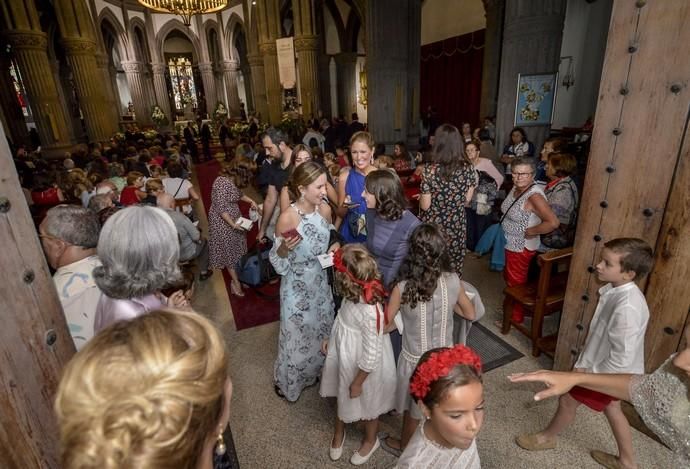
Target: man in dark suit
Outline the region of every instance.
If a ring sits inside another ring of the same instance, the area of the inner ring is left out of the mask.
[[[184,139],[193,161],[193,162],[198,163],[198,154],[195,137],[197,136],[196,132],[194,129],[192,121],[189,121],[183,132]]]
[[[349,145],[349,141],[352,136],[353,135],[357,132],[365,130],[365,126],[361,123],[359,122],[357,113],[352,113],[351,118],[351,122],[349,126],[349,136],[347,144]]]

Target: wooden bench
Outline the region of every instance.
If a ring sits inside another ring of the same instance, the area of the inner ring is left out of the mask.
[[[502,333],[507,335],[512,325],[532,341],[532,353],[536,358],[542,351],[553,358],[555,349],[557,334],[544,337],[542,330],[544,317],[562,310],[568,278],[568,269],[572,257],[573,247],[551,251],[538,255],[537,260],[540,270],[539,278],[535,281],[521,285],[505,288],[504,292],[503,313],[504,311]],[[526,314],[531,312],[532,316],[531,328],[511,320],[512,310],[514,304],[520,304],[526,310]]]

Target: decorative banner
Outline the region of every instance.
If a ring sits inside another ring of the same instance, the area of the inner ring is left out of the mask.
[[[284,89],[293,89],[296,85],[296,76],[295,57],[293,37],[288,37],[286,38],[281,38],[276,40],[277,54],[280,82]]]
[[[556,95],[557,81],[557,73],[546,73],[542,74],[518,74],[518,81],[516,101],[515,117],[514,121],[516,126],[527,126],[550,125],[552,121],[554,107]]]

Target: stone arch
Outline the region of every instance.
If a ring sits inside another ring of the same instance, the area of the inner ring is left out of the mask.
[[[98,16],[97,23],[98,27],[97,34],[101,34],[102,28],[104,27],[110,30],[113,36],[116,40],[115,45],[118,49],[119,54],[122,60],[130,60],[129,53],[130,55],[129,41],[125,29],[109,7],[105,7]]]
[[[148,46],[148,44],[145,23],[138,17],[134,17],[130,23],[131,39],[130,43],[131,49],[131,60],[137,60],[147,64],[152,62],[151,52]]]
[[[247,33],[244,22],[237,14],[233,12],[230,17],[226,25],[225,31],[226,47],[229,52],[230,58],[239,62],[241,60],[235,46],[235,41],[238,30],[244,33],[245,41],[248,41]]]
[[[188,38],[192,44],[193,52],[193,63],[199,63],[201,46],[198,36],[195,34],[178,19],[172,19],[164,24],[158,32],[156,36],[156,50],[159,51],[160,56],[163,60],[165,58],[164,47],[165,40],[171,32],[175,30]]]
[[[204,24],[203,30],[209,57],[211,62],[218,65],[223,59],[223,51],[221,45],[221,31],[218,24],[215,20],[207,20]]]

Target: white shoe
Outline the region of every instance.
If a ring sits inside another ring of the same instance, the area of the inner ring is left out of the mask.
[[[337,448],[330,447],[329,450],[329,455],[331,460],[336,461],[340,459],[341,458],[345,440],[346,434],[344,430],[343,434],[343,438],[341,442],[341,445]]]
[[[350,460],[350,463],[357,466],[365,464],[370,458],[373,454],[380,446],[380,440],[377,438],[372,448],[369,453],[365,456],[361,456],[358,451],[354,452]]]

